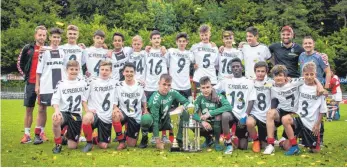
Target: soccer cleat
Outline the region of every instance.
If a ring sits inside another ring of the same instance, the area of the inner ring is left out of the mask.
[[[170,144],[172,142],[166,137],[168,136],[162,136],[162,137],[161,141],[165,144]]]
[[[140,143],[139,148],[146,148],[148,145],[148,136],[142,136],[141,142]]]
[[[263,153],[263,154],[268,155],[269,155],[275,152],[275,149],[273,145],[272,144],[268,144],[265,149]]]
[[[125,142],[120,142],[117,148],[115,149],[120,150],[126,149],[127,146],[126,146]]]
[[[56,145],[52,150],[54,154],[56,154],[60,153],[62,149],[62,145],[60,145],[56,144]]]
[[[274,145],[275,146],[281,146],[281,144],[287,139],[283,137],[279,140],[275,140]]]
[[[42,138],[41,140],[40,136],[36,135],[35,136],[33,144],[36,145],[43,143]]]
[[[30,143],[31,141],[31,139],[29,135],[25,134],[24,135],[22,139],[21,140],[22,145],[23,144]]]
[[[44,141],[49,141],[49,140],[46,136],[44,132],[43,131],[40,135],[41,140]]]
[[[222,151],[223,150],[223,146],[219,144],[215,144],[214,147],[216,151]]]
[[[211,146],[215,143],[214,142],[212,138],[207,139],[207,137],[205,141],[201,146],[201,148],[206,148]]]
[[[233,149],[232,145],[227,145],[225,150],[224,153],[225,154],[232,154],[233,150]]]
[[[92,150],[93,146],[93,144],[91,143],[87,143],[86,146],[81,150],[86,153]]]
[[[296,145],[292,146],[286,153],[285,151],[285,155],[290,156],[290,155],[299,154],[300,153],[300,149],[298,145]]]
[[[154,137],[152,137],[150,141],[151,144],[156,144],[156,141]]]
[[[68,141],[68,139],[64,136],[62,136],[62,145],[67,145]]]
[[[253,152],[258,153],[260,152],[260,141],[258,140],[254,141],[253,142],[252,148]]]

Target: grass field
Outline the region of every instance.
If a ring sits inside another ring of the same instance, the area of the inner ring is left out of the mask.
[[[168,145],[164,151],[159,151],[152,147],[146,149],[130,148],[120,152],[115,150],[117,143],[111,143],[109,150],[103,150],[95,147],[93,151],[89,153],[82,153],[81,149],[84,145],[84,143],[79,144],[79,150],[71,150],[64,147],[61,154],[53,155],[51,151],[54,145],[51,122],[52,108],[49,108],[47,124],[45,131],[50,139],[50,141],[37,146],[30,144],[19,144],[20,140],[23,134],[23,121],[25,109],[22,105],[23,100],[1,100],[1,166],[19,166],[23,167],[30,166],[52,166],[56,167],[65,166],[113,166],[203,166],[297,166],[336,166],[347,167],[347,121],[347,105],[343,105],[341,109],[341,117],[340,121],[328,122],[325,123],[325,137],[324,135],[325,146],[319,154],[311,154],[303,149],[300,155],[296,156],[284,156],[283,151],[277,148],[276,149],[275,155],[265,156],[261,154],[256,154],[249,150],[245,151],[235,150],[232,155],[223,155],[222,152],[209,151],[205,150],[200,153],[168,153],[169,147]],[[35,109],[33,126],[31,130],[33,134],[37,113],[37,109]]]

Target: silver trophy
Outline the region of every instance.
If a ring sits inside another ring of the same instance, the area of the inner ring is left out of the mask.
[[[182,150],[185,152],[197,152],[201,151],[200,146],[200,130],[201,126],[199,122],[194,122],[192,118],[192,115],[190,115],[189,122],[184,123],[183,126],[183,146]],[[194,134],[194,138],[190,138],[189,133],[190,130],[193,130]]]

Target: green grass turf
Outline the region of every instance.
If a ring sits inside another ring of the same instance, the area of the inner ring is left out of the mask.
[[[68,149],[64,146],[61,154],[52,155],[52,149],[54,146],[53,140],[51,114],[52,116],[53,109],[49,107],[47,125],[45,131],[50,139],[50,141],[37,146],[30,144],[19,144],[23,134],[23,121],[25,109],[22,105],[23,100],[1,100],[1,165],[4,166],[64,166],[163,166],[343,166],[347,166],[347,136],[346,132],[347,126],[347,105],[342,105],[341,110],[342,116],[340,121],[325,122],[325,133],[324,140],[326,145],[319,154],[311,154],[302,148],[301,154],[297,156],[284,156],[283,151],[276,147],[275,155],[266,156],[261,154],[255,154],[250,149],[246,151],[235,150],[232,155],[225,155],[221,152],[210,151],[204,150],[200,153],[172,153],[168,152],[169,148],[168,145],[164,151],[159,151],[152,147],[145,149],[133,148],[129,148],[120,152],[115,150],[117,143],[111,143],[109,149],[103,150],[96,147],[88,154],[80,152],[85,143],[80,143],[78,150],[72,150]],[[36,122],[37,108],[35,108],[34,117],[34,122],[31,131],[33,137],[34,127]],[[250,142],[249,147],[252,147]]]

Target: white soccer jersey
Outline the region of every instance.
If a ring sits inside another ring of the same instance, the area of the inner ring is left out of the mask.
[[[193,53],[195,62],[198,66],[194,73],[193,79],[195,82],[199,82],[200,78],[204,76],[208,76],[210,79],[212,84],[216,84],[217,82],[216,67],[218,64],[218,48],[216,47],[212,47],[211,44],[205,44],[201,42],[196,44],[195,44],[191,47],[190,51]]]
[[[226,97],[232,106],[233,108],[232,113],[239,119],[240,119],[246,116],[246,111],[248,104],[248,102],[252,100],[256,100],[256,94],[253,80],[247,79],[246,77],[242,77],[240,78],[234,78],[230,79],[226,78],[218,83],[218,84],[214,86],[214,88],[220,91],[224,91],[226,93]]]
[[[271,93],[272,81],[270,81],[266,79],[262,80],[264,81],[255,81],[254,84],[256,95],[256,99],[252,109],[251,114],[253,115],[259,120],[264,123],[266,123],[266,114],[269,109],[270,109],[271,105]]]
[[[98,77],[99,75],[99,71],[100,63],[102,60],[106,60],[107,56],[107,52],[109,51],[103,48],[97,48],[93,46],[92,47],[85,49],[83,53],[83,57],[85,57],[86,61],[86,65],[88,72],[92,75],[89,77]]]
[[[271,99],[275,98],[278,99],[279,103],[277,109],[281,109],[286,111],[289,112],[296,112],[298,107],[299,85],[300,87],[304,82],[305,81],[301,78],[296,78],[298,79],[291,79],[293,80],[289,82],[284,85],[285,86],[279,87],[274,85],[271,89]]]
[[[192,53],[190,51],[184,50],[186,51],[181,51],[178,49],[170,48],[167,53],[167,57],[169,62],[169,72],[172,77],[173,81],[172,82],[172,88],[176,90],[187,90],[191,88],[190,79],[190,65],[194,58]]]
[[[309,86],[305,84],[303,84],[299,89],[300,94],[299,99],[299,105],[298,112],[297,112],[300,116],[301,120],[306,128],[310,129],[311,130],[313,129],[314,125],[318,119],[319,115],[319,113],[326,113],[327,111],[326,112],[327,109],[324,95],[318,96],[316,96],[317,86]]]
[[[129,55],[131,54],[132,50],[132,48],[128,47],[123,47],[120,52],[116,52],[114,51],[112,52],[112,56],[111,61],[113,66],[112,71],[112,75],[115,80],[120,80],[122,75],[124,65],[129,59]]]
[[[135,77],[136,79],[144,82],[145,81],[145,77],[146,61],[146,55],[147,55],[146,51],[141,51],[139,52],[134,52],[130,54],[129,58],[129,62],[130,62],[134,63],[135,67],[135,72],[136,70]]]
[[[251,46],[247,44],[244,44],[241,50],[243,54],[243,56],[245,67],[245,76],[248,77],[255,78],[254,66],[255,64],[256,63],[260,61],[265,61],[271,58],[271,54],[267,46],[263,44],[260,44],[256,46]]]
[[[81,78],[83,77],[82,66],[83,65],[86,63],[85,58],[83,56],[83,49],[77,45],[65,44],[61,46],[58,47],[61,49],[65,52],[64,65],[66,65],[69,60],[75,60],[79,63],[80,67],[80,73],[78,77]]]
[[[146,101],[146,97],[144,93],[144,86],[138,82],[136,81],[134,85],[130,86],[128,85],[123,81],[122,81],[117,84],[116,91],[116,101],[115,101],[118,106],[127,116],[135,119],[137,123],[140,123],[142,114],[142,103]]]
[[[108,123],[112,123],[112,115],[113,105],[117,103],[115,101],[116,89],[116,85],[117,81],[112,78],[105,80],[102,79],[98,77],[97,78],[93,78],[88,82],[89,86],[85,93],[82,97],[82,101],[88,102],[88,108],[91,110],[96,110],[96,112],[98,116],[103,122]]]
[[[161,51],[160,49],[151,49],[147,56],[146,61],[146,70],[145,83],[146,83],[145,87],[145,91],[157,91],[158,89],[158,83],[161,75],[167,73],[167,60],[166,56],[162,56]]]
[[[53,93],[54,89],[55,89],[58,82],[66,78],[66,69],[64,65],[64,60],[65,54],[63,50],[61,49],[57,49],[59,50],[47,50],[41,55],[40,56],[38,64],[36,73],[41,74],[40,81],[40,94],[49,94]]]
[[[54,91],[51,102],[52,106],[55,104],[58,105],[61,112],[67,112],[76,113],[82,115],[82,97],[87,87],[87,84],[85,80],[78,79],[74,80],[69,80],[65,79],[67,80],[63,80],[58,83],[56,88]]]
[[[229,77],[232,76],[231,60],[235,58],[240,58],[241,60],[243,59],[243,55],[241,51],[235,48],[225,48],[223,52],[223,53],[220,54],[218,58],[219,69],[218,78],[219,81],[225,78],[225,77]]]

